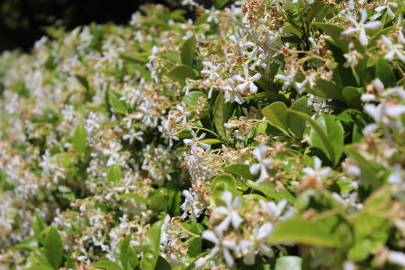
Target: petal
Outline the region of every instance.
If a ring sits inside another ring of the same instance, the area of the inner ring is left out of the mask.
[[[358,30],[357,28],[350,28],[348,29],[347,29],[341,32],[341,35],[351,35],[359,31]]]
[[[251,79],[253,81],[259,80],[261,78],[261,74],[259,73],[255,74]]]
[[[381,26],[381,22],[377,21],[372,21],[374,22],[370,22],[364,25],[365,28],[368,29],[373,29],[375,30],[380,28]]]
[[[228,266],[233,266],[234,262],[234,260],[229,250],[227,249],[223,249],[223,255],[226,262]]]
[[[254,175],[258,173],[260,170],[260,164],[255,164],[251,165],[249,169],[250,173]]]
[[[252,81],[249,85],[250,91],[252,94],[256,93],[258,88]]]
[[[243,221],[243,220],[236,211],[233,211],[231,215],[231,219],[233,227],[234,227],[236,230],[239,226]]]
[[[368,44],[368,40],[365,29],[361,29],[360,31],[359,38],[360,42],[363,46],[367,46]]]
[[[228,230],[229,226],[231,222],[231,215],[228,215],[215,229],[215,231],[219,233],[223,233],[224,231]]]
[[[227,210],[229,209],[223,206],[218,206],[220,207],[215,208],[214,212],[216,212],[214,213],[218,215],[222,215],[224,216],[228,215],[229,210]]]
[[[202,233],[202,238],[211,242],[216,243],[214,244],[219,245],[220,242],[216,235],[215,235],[213,231],[207,230]]]
[[[256,237],[258,240],[262,240],[268,236],[271,232],[273,229],[273,224],[272,224],[268,222],[268,223],[263,224],[259,229],[257,233]]]

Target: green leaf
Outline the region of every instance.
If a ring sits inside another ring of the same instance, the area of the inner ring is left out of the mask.
[[[278,128],[285,133],[288,134],[288,125],[287,121],[288,113],[288,109],[286,105],[282,102],[280,100],[269,105],[262,109],[262,113],[265,117],[270,123]]]
[[[196,107],[198,104],[198,100],[201,96],[202,97],[206,99],[207,99],[207,94],[201,91],[192,91],[190,92],[184,96],[182,100],[185,105],[191,107]]]
[[[294,256],[282,256],[284,257],[279,257],[276,261],[276,263],[275,270],[301,270],[302,260],[300,257]]]
[[[252,189],[264,194],[268,199],[279,201],[283,199],[286,199],[289,203],[293,204],[295,201],[295,197],[287,190],[281,191],[276,191],[274,184],[271,183],[261,182],[260,183],[249,180],[246,183],[247,186]]]
[[[121,169],[119,165],[115,164],[113,164],[108,168],[107,175],[107,180],[114,182],[119,181],[121,178]]]
[[[110,270],[122,270],[122,268],[116,263],[108,259],[101,259],[92,265],[92,266],[97,269]]]
[[[335,116],[323,114],[316,120],[319,127],[313,128],[310,131],[310,143],[312,147],[318,148],[324,152],[334,165],[337,164],[343,152],[344,140],[344,131],[342,126],[339,120]],[[322,132],[318,129],[321,128]]]
[[[235,194],[236,190],[236,186],[235,179],[233,176],[229,175],[220,175],[218,176],[217,176],[212,180],[212,184],[211,189],[212,187],[212,192],[217,195],[221,195],[224,191],[229,191]]]
[[[84,126],[83,123],[80,123],[75,129],[73,135],[72,141],[76,152],[80,154],[82,154],[85,152],[87,145],[87,131]]]
[[[288,129],[296,136],[301,139],[304,132],[306,124],[306,121],[303,121],[302,118],[293,113],[290,113],[288,110],[287,121]],[[298,111],[307,114],[309,113],[309,109],[307,105],[308,103],[308,98],[304,96],[295,101],[290,108],[292,110]]]
[[[233,105],[230,103],[226,103],[225,101],[223,92],[222,92],[220,93],[219,93],[215,101],[214,108],[213,106],[214,122],[215,126],[218,133],[222,138],[227,138],[226,130],[224,126],[224,125],[230,117],[232,113],[233,109]]]
[[[113,111],[120,114],[124,114],[124,115],[128,114],[128,110],[124,102],[122,102],[119,98],[117,94],[112,91],[108,91],[108,96],[109,102],[111,106]]]
[[[43,233],[45,228],[45,224],[37,212],[36,211],[32,224],[32,228],[34,232],[34,235],[38,243],[43,244],[44,239],[44,235]]]
[[[326,153],[327,156],[331,159],[335,157],[333,146],[329,140],[327,135],[323,129],[322,126],[319,125],[317,121],[313,120],[309,115],[294,110],[290,110],[289,112],[296,115],[309,122],[313,130],[313,132],[317,133],[319,137],[319,141],[324,145],[324,149],[323,149]]]
[[[148,231],[148,232],[145,239],[144,246],[145,246],[142,259],[141,258],[141,263],[140,265],[142,270],[154,270],[158,260],[160,252],[160,242],[161,228],[164,220],[160,220],[152,225]]]
[[[45,254],[48,261],[52,266],[55,269],[59,269],[59,268],[62,264],[64,251],[63,250],[63,244],[60,236],[58,232],[54,227],[50,227],[46,235],[44,244]]]
[[[344,52],[347,52],[348,48],[349,41],[342,38],[341,33],[344,29],[342,27],[335,24],[326,23],[314,22],[313,21],[312,25],[320,29],[324,32],[329,36],[331,37],[330,42],[337,46],[339,48]]]
[[[333,233],[319,223],[303,219],[299,217],[295,217],[287,220],[278,224],[274,229],[269,238],[269,242],[272,244],[286,244],[290,243],[311,245],[315,246],[324,247],[336,247],[340,244],[338,240]]]
[[[182,64],[190,66],[192,66],[193,62],[193,58],[195,53],[196,45],[196,40],[194,35],[193,35],[184,42],[182,47],[181,48],[181,58]]]
[[[385,87],[389,87],[394,86],[396,82],[396,78],[394,73],[392,69],[392,65],[382,58],[377,62],[376,69],[376,77],[380,79],[383,83]]]
[[[201,143],[206,144],[212,145],[217,144],[224,143],[221,140],[212,138],[210,138],[206,139],[200,140]]]
[[[375,190],[384,184],[386,176],[386,172],[381,164],[371,161],[366,160],[357,150],[355,145],[347,145],[344,149],[345,153],[349,156],[355,160],[356,164],[361,170],[361,178],[364,184],[371,187],[374,191]]]
[[[193,79],[197,79],[198,77],[196,73],[190,66],[184,65],[180,65],[175,67],[167,73],[167,75],[170,79],[175,80],[181,83],[182,84],[184,84],[186,79],[189,78]]]
[[[362,88],[357,87],[347,86],[348,87],[344,87],[342,91],[342,94],[346,102],[349,104],[357,105],[360,104],[360,100],[362,93]]]
[[[128,269],[129,253],[131,236],[129,235],[128,234],[119,244],[119,258],[122,266],[124,270],[126,270]]]
[[[188,245],[188,249],[187,254],[191,257],[196,257],[201,254],[202,248],[202,238],[198,237],[195,237],[190,241]]]
[[[221,8],[225,6],[229,1],[230,0],[214,0],[214,4],[216,8]]]
[[[247,179],[254,180],[256,179],[256,177],[250,173],[249,165],[243,164],[233,164],[224,168],[224,171],[230,173],[231,173],[237,176],[243,177]]]

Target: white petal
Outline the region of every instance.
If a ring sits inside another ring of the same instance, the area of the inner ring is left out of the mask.
[[[261,78],[261,74],[259,73],[255,74],[251,79],[253,81],[259,80]]]
[[[350,28],[348,29],[347,29],[341,32],[341,35],[351,35],[359,31],[357,30],[359,29],[354,28]]]
[[[366,26],[363,26],[367,29],[373,29],[375,30],[380,28],[381,26],[381,22],[377,21],[373,21],[375,22],[370,22],[364,25]]]
[[[360,42],[363,46],[367,46],[368,44],[368,40],[365,29],[361,29],[360,31],[359,38]]]
[[[234,260],[229,250],[227,249],[223,249],[223,252],[224,258],[228,266],[233,266],[234,262]]]
[[[268,223],[263,224],[258,230],[256,237],[258,240],[262,240],[268,236],[271,232],[273,229],[273,224],[272,224],[268,222]]]
[[[234,227],[236,230],[239,226],[243,221],[243,220],[236,211],[233,211],[231,215],[231,219],[233,227]]]
[[[396,264],[402,267],[405,267],[405,253],[400,252],[396,251],[390,251],[388,257],[388,261],[394,264]]]
[[[219,233],[223,233],[224,231],[228,230],[229,227],[231,222],[231,215],[228,215],[215,229],[215,231]]]
[[[216,235],[214,234],[215,233],[209,230],[207,230],[202,233],[202,238],[211,242],[216,243],[214,244],[219,245],[220,242]]]
[[[228,215],[229,210],[227,210],[229,209],[223,206],[218,206],[220,207],[215,208],[215,214],[219,215],[223,215],[224,216]]]
[[[255,164],[251,165],[249,169],[250,173],[254,175],[258,173],[260,170],[260,164]]]
[[[249,85],[250,91],[252,94],[256,93],[258,88],[252,81]]]

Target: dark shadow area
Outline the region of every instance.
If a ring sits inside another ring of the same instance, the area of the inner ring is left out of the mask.
[[[18,48],[25,50],[29,50],[33,45],[33,43],[46,33],[45,29],[49,26],[63,27],[68,30],[80,25],[90,24],[91,22],[100,23],[113,22],[119,24],[123,24],[128,23],[132,14],[137,10],[140,5],[147,3],[161,3],[174,7],[178,1],[168,0],[157,0],[153,1],[143,0],[112,0],[108,1],[98,0],[0,0],[0,51]]]

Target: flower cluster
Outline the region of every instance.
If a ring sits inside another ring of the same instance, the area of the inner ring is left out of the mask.
[[[0,58],[0,269],[112,269],[116,270],[191,269],[401,269],[405,267],[405,47],[403,15],[405,8],[403,1],[254,0],[234,1],[214,1],[215,5],[207,8],[192,0],[183,0],[184,10],[172,10],[160,5],[146,5],[134,14],[128,26],[98,25],[83,26],[68,32],[61,30],[36,42],[31,53],[5,52]]]

